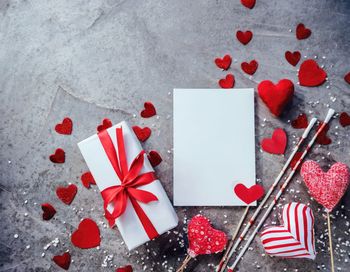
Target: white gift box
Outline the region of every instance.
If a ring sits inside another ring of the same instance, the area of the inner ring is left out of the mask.
[[[98,187],[101,192],[107,188],[121,184],[121,183],[106,153],[98,135],[96,134],[78,143],[79,148],[95,180]],[[157,179],[150,183],[136,188],[147,191],[155,195],[159,200],[146,203],[138,202],[142,209],[153,225],[159,235],[160,235],[177,226],[178,222],[178,218],[174,209],[168,198],[166,193],[159,180]],[[115,220],[115,222],[129,250],[131,250],[144,243],[150,240],[129,198],[128,198],[125,212]],[[137,156],[143,150],[139,141],[133,131],[127,123],[125,121],[113,126],[107,130],[115,148],[117,150],[116,128],[122,128],[127,161],[129,168],[133,161]],[[144,155],[144,162],[140,174],[154,171],[146,155]],[[107,208],[108,212],[113,212],[114,208],[110,203]]]

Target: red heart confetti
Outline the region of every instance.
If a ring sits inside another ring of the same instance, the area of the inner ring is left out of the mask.
[[[329,125],[327,123],[316,139],[316,142],[321,145],[328,145],[333,142],[332,141],[327,135],[327,133],[329,129]],[[318,130],[321,126],[323,124],[319,124],[316,129]]]
[[[346,112],[342,112],[340,115],[339,122],[341,125],[341,126],[345,127],[350,125],[350,117]]]
[[[74,198],[77,192],[77,186],[73,184],[72,184],[65,187],[58,187],[56,190],[56,194],[59,199],[64,203],[68,205],[70,205]]]
[[[52,260],[60,267],[64,269],[64,270],[68,270],[71,262],[71,256],[69,252],[65,252],[64,254],[60,255],[58,255],[54,256]]]
[[[81,175],[81,180],[84,187],[89,188],[90,188],[91,185],[96,185],[96,183],[91,173],[92,172],[86,172]]]
[[[217,58],[215,59],[215,63],[217,66],[218,67],[224,70],[230,69],[229,68],[231,64],[232,60],[232,59],[230,55],[226,55],[222,58]]]
[[[113,124],[112,123],[110,119],[106,118],[102,120],[102,124],[98,125],[97,130],[99,132],[100,132],[109,128],[112,127]]]
[[[65,151],[61,148],[57,148],[55,151],[55,153],[50,155],[49,158],[51,162],[56,163],[64,163],[65,161]]]
[[[99,246],[101,241],[99,228],[98,227],[96,223],[91,219],[87,218],[84,218],[80,223],[77,230],[71,235],[71,241],[73,245],[79,248],[85,249],[92,248]]]
[[[151,129],[148,127],[140,128],[142,127],[137,126],[133,126],[132,128],[134,132],[139,140],[139,141],[144,142],[151,136]]]
[[[54,207],[49,203],[44,203],[40,205],[42,206],[41,207],[43,211],[42,217],[44,221],[45,219],[46,221],[51,219],[56,213],[56,211]]]
[[[304,24],[301,23],[297,25],[296,30],[296,36],[298,40],[307,39],[311,34],[312,33],[310,29],[306,28]]]
[[[298,129],[307,128],[308,124],[308,120],[306,115],[305,113],[301,113],[295,120],[291,121],[291,126],[296,129]]]
[[[281,128],[276,128],[278,129],[275,129],[272,135],[272,138],[264,138],[261,143],[261,146],[263,150],[269,153],[274,154],[284,154],[287,144],[287,136],[285,131]]]
[[[133,269],[131,265],[126,265],[126,266],[118,268],[117,268],[115,272],[133,272]]]
[[[292,159],[290,163],[290,168],[293,169],[294,169],[294,168],[301,157],[303,153],[302,151],[297,151],[299,152],[296,152]],[[300,169],[301,165],[302,164],[299,164],[298,169]]]
[[[153,150],[151,151],[150,151],[148,155],[147,154],[148,159],[150,162],[153,168],[154,167],[155,167],[159,165],[162,161],[162,159],[160,155],[157,151]]]
[[[237,196],[244,202],[249,205],[251,203],[258,200],[259,199],[264,195],[264,189],[261,185],[257,184],[254,185],[249,188],[247,188],[244,184],[240,183],[234,187],[234,191]]]
[[[144,108],[141,112],[141,117],[146,118],[152,117],[152,116],[156,115],[156,110],[153,104],[151,103],[153,102],[145,102],[144,104]]]
[[[256,71],[258,67],[258,62],[256,60],[252,60],[252,61],[249,62],[251,63],[243,62],[241,65],[242,70],[246,73],[250,75],[253,75]]]
[[[254,5],[255,7],[256,0],[241,0],[241,4],[246,7],[250,9],[253,9]]]
[[[301,53],[298,51],[293,52],[287,51],[285,53],[285,57],[288,62],[289,63],[294,66],[296,66],[300,60],[301,56]]]
[[[73,124],[72,120],[68,117],[67,117],[63,119],[62,123],[56,124],[55,129],[56,132],[60,134],[66,135],[70,135],[72,132]]]
[[[241,31],[237,31],[236,34],[236,38],[244,45],[248,44],[251,40],[253,36],[253,33],[252,32],[248,30],[248,31],[243,32]]]
[[[349,72],[344,76],[344,80],[349,84],[350,84],[350,72]]]
[[[233,74],[228,74],[224,79],[220,79],[219,82],[218,81],[220,87],[225,89],[232,88],[234,87],[235,81],[235,76],[234,78]]]
[[[322,85],[326,80],[327,74],[317,63],[317,62],[311,59],[308,59],[303,62],[300,67],[298,75],[299,79],[300,85],[309,87],[313,87]]]

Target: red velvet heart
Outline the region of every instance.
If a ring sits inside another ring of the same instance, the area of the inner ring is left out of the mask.
[[[72,120],[68,117],[67,117],[63,119],[62,123],[60,123],[56,124],[55,129],[57,133],[66,135],[70,135],[72,132],[73,124]]]
[[[285,106],[292,100],[294,93],[294,86],[293,82],[287,79],[281,79],[276,85],[272,82],[268,80],[261,81],[258,87],[258,91],[259,95],[268,108],[269,108],[270,112],[276,116],[280,116]]]
[[[229,68],[231,64],[232,60],[232,59],[230,55],[226,55],[221,59],[222,58],[217,58],[215,59],[215,63],[217,66],[218,67],[224,70],[230,69]]]
[[[301,57],[301,53],[298,51],[293,52],[293,53],[289,51],[286,51],[285,53],[285,57],[288,62],[289,63],[294,66],[296,66],[298,63]]]
[[[312,33],[311,30],[305,27],[304,24],[301,23],[297,25],[296,30],[296,36],[298,40],[300,40],[308,38],[311,34]]]
[[[148,127],[140,128],[142,127],[137,126],[133,126],[132,128],[137,137],[141,142],[145,142],[151,135],[151,129]]]
[[[350,84],[350,72],[349,72],[344,76],[344,80],[349,84]]]
[[[56,194],[59,199],[64,203],[68,205],[70,205],[74,198],[77,192],[77,186],[73,184],[72,184],[65,187],[58,187],[56,190]]]
[[[259,199],[264,195],[264,188],[260,185],[257,184],[252,186],[249,188],[248,188],[243,184],[239,183],[234,187],[234,191],[237,196],[244,202],[249,205],[251,203],[258,200]]]
[[[290,168],[292,169],[294,168],[301,157],[303,153],[304,152],[299,151],[297,152],[296,152],[292,159],[290,163]],[[297,169],[300,169],[301,165],[300,163]]]
[[[308,124],[308,120],[306,114],[304,113],[300,114],[299,115],[295,120],[291,121],[291,124],[293,128],[298,129],[307,128]]]
[[[102,124],[98,125],[97,130],[99,132],[100,132],[109,128],[112,127],[113,124],[112,123],[110,119],[106,118],[102,120]]]
[[[242,5],[250,9],[251,9],[255,6],[256,0],[241,0]]]
[[[264,138],[261,143],[261,146],[263,150],[269,153],[274,154],[284,154],[287,144],[287,136],[285,131],[281,128],[276,128],[278,129],[275,129],[272,135],[272,138]]]
[[[51,162],[56,163],[64,163],[65,161],[65,151],[61,148],[57,148],[55,151],[55,153],[50,155],[49,158]]]
[[[92,172],[86,172],[81,175],[81,180],[84,187],[89,188],[90,188],[90,185],[95,185],[96,183],[91,173]]]
[[[71,256],[69,252],[65,252],[65,253],[61,255],[57,255],[53,257],[53,260],[57,265],[65,270],[68,270],[71,262]]]
[[[248,44],[251,40],[253,36],[253,33],[252,32],[248,30],[248,31],[243,32],[241,31],[237,31],[236,34],[236,38],[244,45]]]
[[[220,79],[219,82],[218,81],[220,87],[223,88],[227,89],[228,88],[233,88],[235,83],[235,79],[233,75],[232,74],[228,74],[224,79]]]
[[[342,112],[340,115],[339,121],[341,125],[341,126],[345,127],[350,125],[350,117],[346,112]]]
[[[318,66],[317,62],[311,59],[308,59],[303,62],[300,67],[298,75],[300,85],[309,87],[313,87],[322,85],[326,80],[327,74],[322,68]]]
[[[51,219],[56,213],[56,211],[54,207],[49,203],[44,203],[40,205],[42,206],[41,207],[43,211],[42,217],[44,221],[45,219],[46,221]]]
[[[329,125],[327,123],[326,125],[320,133],[316,139],[316,142],[321,145],[330,145],[328,144],[332,143],[332,141],[327,135],[327,133],[329,129]],[[321,126],[321,125],[320,123],[317,127],[317,131]]]
[[[152,151],[151,150],[147,156],[152,166],[155,167],[159,165],[162,161],[162,159],[160,155],[157,151],[153,150]]]
[[[151,103],[153,102],[145,102],[144,104],[144,108],[141,112],[141,117],[146,118],[152,117],[152,116],[156,115],[156,110],[153,104]]]
[[[99,246],[101,241],[99,228],[98,227],[96,223],[91,219],[87,218],[84,218],[80,223],[77,230],[71,235],[71,241],[73,245],[79,248],[85,249],[92,248]]]
[[[126,265],[126,266],[118,268],[117,268],[115,272],[133,272],[133,269],[131,265]]]
[[[253,60],[249,63],[245,62],[244,61],[241,65],[242,70],[246,73],[250,75],[253,75],[256,71],[258,67],[258,62],[255,60]]]

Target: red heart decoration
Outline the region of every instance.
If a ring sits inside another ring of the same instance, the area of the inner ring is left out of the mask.
[[[330,145],[328,144],[332,143],[332,141],[327,135],[327,133],[329,129],[329,125],[327,123],[326,125],[320,133],[316,139],[316,141],[318,144],[325,145]],[[322,123],[318,125],[316,129],[317,130],[321,127]]]
[[[55,151],[55,153],[50,155],[49,158],[51,162],[56,163],[64,163],[65,161],[65,151],[61,148],[57,148]]]
[[[121,267],[116,269],[116,272],[133,272],[133,269],[131,265],[127,265],[123,267]]]
[[[153,102],[145,102],[144,104],[144,108],[141,112],[141,117],[146,118],[152,117],[152,116],[156,115],[156,110],[153,104],[151,103]]]
[[[326,80],[327,74],[322,68],[318,66],[317,62],[311,59],[308,59],[303,62],[300,67],[298,75],[300,85],[309,87],[313,87],[322,85]]]
[[[350,84],[350,72],[349,72],[344,76],[344,80],[349,84]]]
[[[141,142],[145,142],[151,135],[151,129],[148,127],[140,128],[142,127],[137,126],[133,126],[132,128],[137,137]]]
[[[244,61],[241,65],[242,70],[246,73],[250,75],[253,75],[256,71],[258,67],[258,62],[255,60],[253,60],[249,63],[245,62]]]
[[[232,74],[228,74],[224,79],[220,79],[219,81],[219,85],[221,88],[225,88],[225,89],[229,88],[233,88],[235,83],[235,79],[233,75]]]
[[[250,9],[251,9],[255,6],[256,0],[241,0],[241,4],[246,7]]]
[[[298,129],[307,128],[308,124],[308,120],[306,114],[304,113],[300,114],[299,115],[295,120],[291,121],[291,124],[293,128]]]
[[[269,108],[270,112],[276,116],[279,116],[282,112],[285,106],[292,100],[294,93],[294,86],[293,82],[287,79],[281,79],[276,85],[272,82],[268,80],[261,81],[258,87],[258,91],[259,95],[268,108]]]
[[[259,199],[264,195],[264,189],[261,185],[257,184],[252,186],[249,188],[247,188],[244,184],[240,183],[234,187],[234,191],[237,196],[244,202],[249,205],[251,203],[258,200]]]
[[[286,148],[287,142],[287,136],[285,131],[281,128],[276,128],[278,129],[275,129],[272,135],[272,138],[264,138],[261,143],[261,146],[263,150],[269,153],[274,154],[284,154]]]
[[[350,173],[348,167],[344,164],[339,162],[332,165],[330,169],[326,172],[323,171],[316,161],[307,161],[302,164],[301,170],[301,175],[304,181],[310,192],[310,195],[320,204],[326,208],[329,212],[333,210],[340,200],[345,193],[348,187],[350,178]]]
[[[290,163],[290,168],[293,169],[294,169],[294,168],[301,157],[303,153],[304,152],[299,151],[297,152],[296,152],[292,159]],[[298,169],[300,169],[301,165],[302,164],[299,164]]]
[[[150,162],[153,168],[154,167],[155,167],[159,165],[162,161],[162,159],[160,155],[157,151],[153,150],[151,151],[150,151],[148,155],[147,154],[148,159]]]
[[[71,256],[69,252],[65,252],[64,254],[60,255],[58,255],[54,256],[52,260],[60,267],[64,269],[64,270],[68,270],[71,262]]]
[[[350,125],[350,117],[346,112],[342,112],[340,115],[339,121],[341,125],[341,126],[345,127]]]
[[[77,186],[73,184],[72,184],[65,187],[58,187],[56,190],[56,194],[59,199],[64,203],[68,205],[70,205],[74,198],[77,192]]]
[[[230,69],[229,68],[231,64],[232,60],[232,59],[230,55],[226,55],[221,59],[222,58],[217,58],[215,59],[215,63],[217,66],[218,67],[224,70]]]
[[[113,124],[112,123],[110,119],[106,118],[102,120],[102,124],[98,125],[97,130],[99,132],[100,132],[109,128],[112,127]]]
[[[253,36],[253,33],[252,32],[248,30],[248,31],[243,32],[241,31],[237,31],[236,34],[236,38],[244,45],[248,44],[251,40]]]
[[[56,124],[55,129],[56,132],[60,134],[69,135],[72,133],[73,124],[72,120],[68,117],[67,117],[63,119],[62,123],[60,123]]]
[[[196,257],[197,255],[217,253],[223,251],[227,243],[227,237],[225,233],[221,231],[214,229],[210,224],[209,219],[201,215],[195,215],[191,220],[188,225],[188,237],[189,243],[188,254],[192,257]]]
[[[301,23],[297,25],[296,30],[296,36],[298,40],[300,40],[308,38],[311,34],[312,33],[311,30],[305,27],[304,24]]]
[[[86,172],[81,175],[81,180],[84,187],[89,188],[90,188],[90,185],[96,185],[96,183],[91,173],[92,172]]]
[[[74,246],[84,249],[93,248],[99,246],[101,241],[99,228],[98,227],[96,223],[91,219],[87,218],[84,218],[80,223],[77,230],[71,235],[71,241]]]
[[[301,57],[301,53],[298,51],[293,52],[287,51],[285,53],[285,57],[288,62],[289,63],[294,66],[296,66],[298,63]]]
[[[44,203],[40,205],[42,206],[41,207],[43,211],[42,217],[44,221],[45,219],[46,221],[51,219],[56,213],[56,211],[54,207],[49,203]]]

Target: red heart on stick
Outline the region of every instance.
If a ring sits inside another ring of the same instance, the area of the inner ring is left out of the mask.
[[[287,136],[285,131],[281,128],[276,128],[278,129],[275,129],[272,135],[272,138],[266,138],[262,140],[261,145],[262,149],[267,152],[273,154],[284,154],[286,148],[287,142]]]
[[[326,80],[327,74],[322,68],[318,66],[317,62],[311,59],[308,59],[303,62],[300,67],[298,75],[300,85],[309,87],[313,87],[322,85]]]
[[[251,40],[253,36],[253,33],[252,32],[248,30],[248,31],[243,32],[241,31],[237,31],[236,34],[236,38],[244,45],[248,44]]]
[[[97,225],[92,219],[86,218],[80,222],[80,223],[77,230],[71,235],[71,241],[74,246],[84,249],[93,248],[99,246],[101,238],[100,237],[100,233],[99,229]]]
[[[250,9],[251,9],[255,6],[256,0],[241,0],[242,5]]]
[[[349,72],[344,76],[344,80],[349,84],[350,84],[350,72]]]
[[[258,200],[259,199],[264,195],[264,189],[261,185],[257,184],[252,186],[249,188],[247,188],[244,184],[240,183],[234,187],[234,191],[237,196],[244,202],[249,205],[251,203]]]
[[[65,187],[58,187],[56,190],[56,194],[59,199],[64,203],[68,205],[70,205],[74,198],[77,192],[77,186],[73,184],[72,184]]]
[[[242,70],[246,73],[250,75],[253,75],[256,71],[258,67],[258,62],[255,60],[253,60],[249,63],[245,62],[244,61],[241,65]]]
[[[106,118],[102,120],[102,124],[98,125],[97,130],[99,132],[100,132],[109,128],[112,127],[113,124],[112,123],[110,119]]]
[[[311,30],[305,27],[304,24],[301,23],[297,25],[296,30],[296,36],[298,40],[300,40],[308,38],[311,34],[312,33]]]
[[[57,255],[53,257],[53,260],[57,265],[65,270],[68,270],[71,262],[71,256],[69,252],[65,252],[65,253],[61,255]]]
[[[226,55],[221,59],[222,58],[217,58],[215,59],[215,63],[217,66],[218,67],[224,70],[230,69],[229,68],[231,64],[232,60],[232,59],[230,55]]]
[[[345,127],[350,125],[350,117],[346,112],[342,112],[340,115],[339,121],[341,125],[341,126]]]
[[[54,207],[49,203],[44,203],[40,205],[42,206],[41,207],[43,211],[42,217],[44,221],[45,219],[46,221],[51,219],[56,213],[56,211]]]
[[[65,151],[61,148],[57,148],[55,151],[55,153],[50,155],[49,158],[51,162],[56,163],[64,163],[65,161]]]
[[[154,167],[155,167],[159,165],[162,161],[162,159],[160,155],[157,151],[153,150],[152,151],[151,150],[147,156],[153,168]]]
[[[142,128],[138,126],[133,126],[132,128],[137,137],[141,142],[145,142],[151,135],[151,129],[147,127]]]
[[[126,266],[118,268],[117,268],[115,272],[133,272],[133,269],[131,265],[126,265]]]
[[[289,63],[294,66],[296,66],[298,63],[301,57],[301,53],[298,51],[293,52],[287,51],[285,53],[285,57],[288,62]]]
[[[153,102],[145,102],[144,104],[144,108],[141,112],[141,117],[146,118],[152,117],[152,116],[156,115],[156,110],[153,104],[151,103]]]
[[[219,81],[219,85],[220,87],[225,89],[232,88],[233,88],[235,83],[235,79],[233,75],[232,74],[228,74],[224,79],[220,79]]]
[[[83,186],[87,188],[90,188],[90,185],[95,185],[96,183],[91,173],[92,172],[86,172],[82,174],[81,179]]]
[[[308,120],[306,114],[304,113],[300,114],[299,115],[296,119],[291,122],[292,127],[298,129],[307,128],[308,124]]]
[[[57,124],[55,127],[55,131],[60,134],[66,135],[70,135],[72,132],[73,124],[72,120],[68,117],[67,117],[63,119],[62,123]]]

